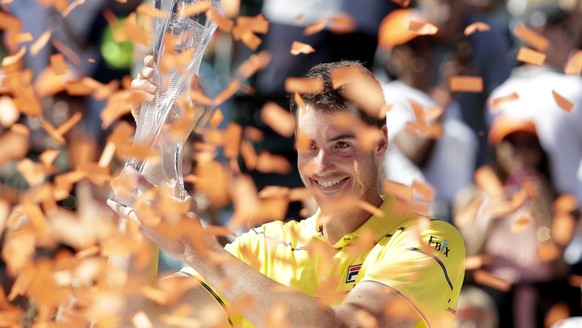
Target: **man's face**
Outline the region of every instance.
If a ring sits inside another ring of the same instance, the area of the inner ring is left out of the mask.
[[[298,140],[298,167],[303,182],[314,196],[320,207],[324,207],[327,201],[338,200],[343,197],[351,197],[371,202],[378,196],[378,169],[381,158],[385,152],[387,143],[386,127],[381,130],[364,125],[355,108],[349,111],[337,112],[317,112],[308,106],[307,110],[300,110],[298,114],[297,136]]]

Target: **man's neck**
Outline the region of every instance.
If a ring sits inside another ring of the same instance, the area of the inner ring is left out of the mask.
[[[322,205],[319,223],[319,229],[332,245],[336,243],[345,235],[355,231],[365,223],[372,215],[370,212],[364,209],[356,203],[350,201],[346,201],[345,204],[349,204],[349,206],[335,206],[331,209],[323,207]],[[370,204],[379,208],[383,201],[379,194],[373,201],[369,201]]]

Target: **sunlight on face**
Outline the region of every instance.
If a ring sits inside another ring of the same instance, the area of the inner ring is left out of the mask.
[[[378,129],[368,127],[363,128],[364,124],[355,109],[339,112],[318,112],[309,107],[305,110],[300,111],[298,119],[298,139],[304,139],[298,143],[298,162],[299,171],[304,184],[312,193],[321,207],[323,202],[351,196],[370,202],[378,196],[377,179],[380,160],[386,149],[386,134],[380,134]],[[374,133],[368,133],[372,128]]]

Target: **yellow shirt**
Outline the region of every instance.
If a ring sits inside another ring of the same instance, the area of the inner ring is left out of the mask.
[[[387,199],[379,209],[384,216],[373,216],[355,231],[346,235],[333,246],[318,230],[319,212],[307,219],[299,222],[293,221],[285,223],[277,221],[252,229],[238,238],[233,243],[226,246],[226,250],[263,274],[284,285],[297,289],[331,306],[340,304],[347,293],[358,283],[366,281],[384,286],[407,301],[423,319],[416,327],[444,327],[452,324],[464,275],[465,249],[463,239],[454,227],[444,221],[434,219],[420,220],[418,215],[396,216],[390,212],[391,199]],[[247,321],[244,326],[251,326]]]

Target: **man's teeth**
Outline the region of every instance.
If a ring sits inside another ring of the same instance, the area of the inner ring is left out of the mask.
[[[342,181],[344,179],[336,179],[338,180],[324,181],[318,181],[318,182],[321,186],[326,188],[329,187],[330,187]]]

